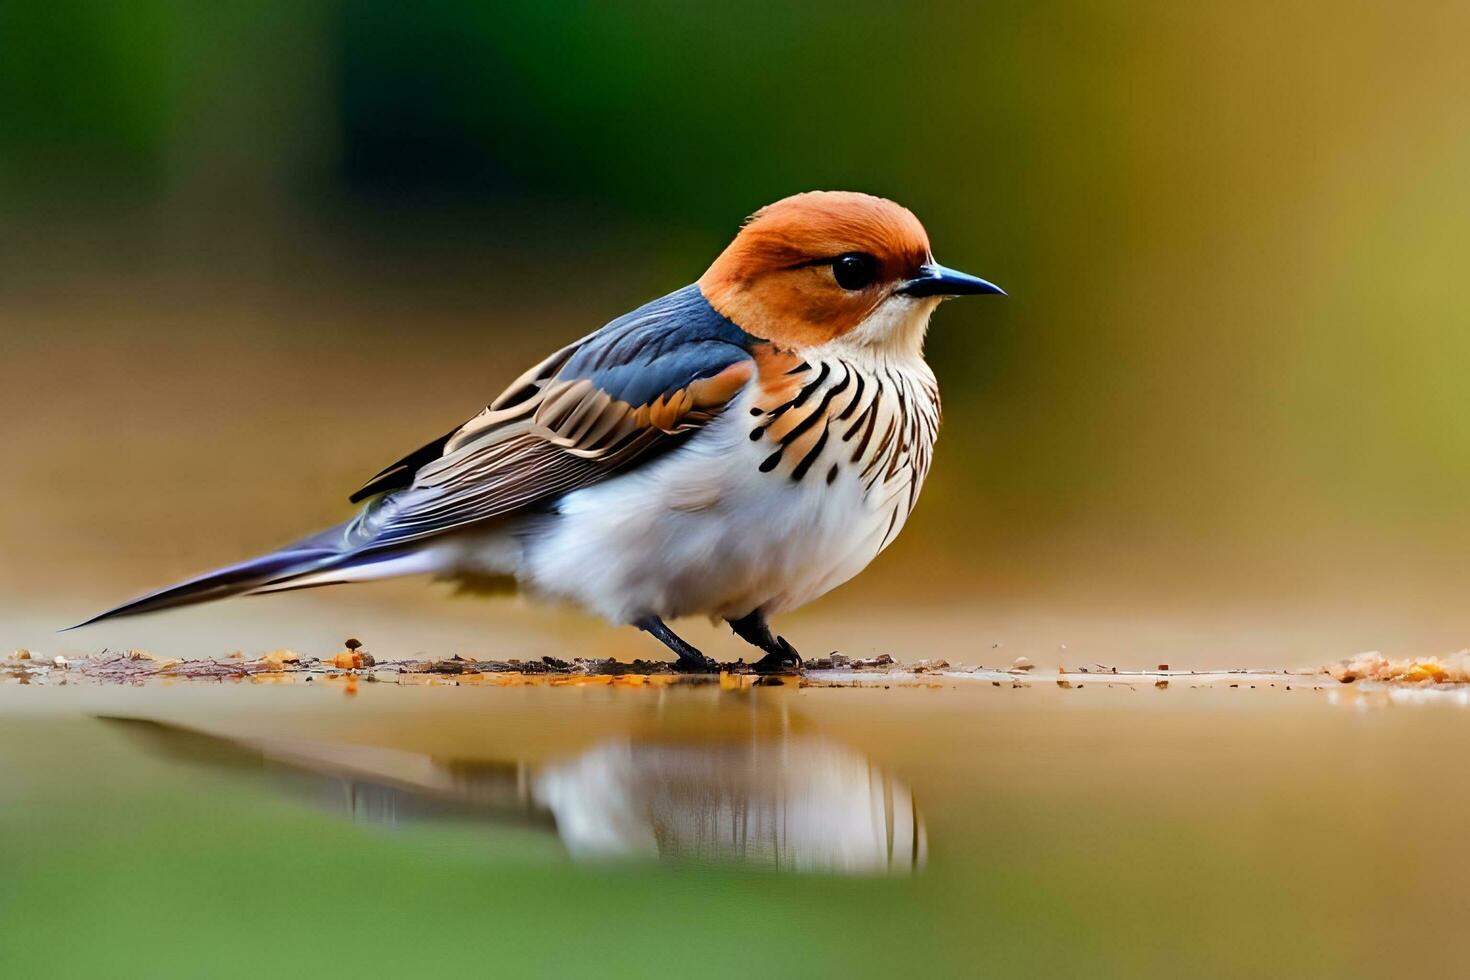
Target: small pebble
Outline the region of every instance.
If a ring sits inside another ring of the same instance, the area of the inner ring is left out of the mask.
[[[1028,657],[1020,656],[1013,661],[1013,669],[1017,670],[1026,671],[1033,669],[1034,665]]]
[[[69,661],[64,656],[58,655],[54,658],[53,662],[56,667],[63,670],[68,667]]]

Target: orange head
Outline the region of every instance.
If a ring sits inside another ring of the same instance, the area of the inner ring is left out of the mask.
[[[697,282],[702,293],[717,311],[751,334],[793,349],[820,345],[844,336],[863,343],[920,342],[929,315],[942,297],[1002,291],[988,282],[935,264],[924,227],[910,211],[891,201],[861,193],[818,191],[794,195],[761,209],[749,218],[733,241]]]

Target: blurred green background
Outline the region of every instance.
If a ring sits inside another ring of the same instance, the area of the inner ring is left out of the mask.
[[[0,514],[4,616],[53,628],[139,590],[262,549],[346,514],[344,495],[384,463],[469,416],[537,355],[697,276],[753,208],[801,189],[848,187],[894,197],[925,220],[940,259],[1003,284],[1010,299],[943,308],[929,346],[947,403],[933,480],[905,536],[871,571],[813,612],[836,623],[886,598],[894,611],[862,634],[901,645],[913,609],[935,610],[986,629],[1018,607],[1132,623],[1176,618],[1217,638],[1217,654],[1259,663],[1262,651],[1310,649],[1330,623],[1347,624],[1318,646],[1436,647],[1462,640],[1470,471],[1466,257],[1469,247],[1466,4],[1112,2],[623,4],[382,0],[9,0],[0,7],[0,413],[8,499]],[[164,642],[165,620],[147,620],[75,643]],[[381,610],[443,600],[389,584],[368,589]],[[270,599],[281,618],[349,598]],[[1016,629],[1049,648],[1079,632]],[[1218,624],[1249,621],[1254,653]]]

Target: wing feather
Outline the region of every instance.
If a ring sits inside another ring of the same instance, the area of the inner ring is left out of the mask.
[[[757,372],[750,350],[758,341],[715,312],[692,285],[640,308],[552,355],[516,380],[484,410],[455,431],[386,468],[356,493],[354,499],[381,493],[347,528],[345,545],[355,549],[379,549],[443,533],[537,505],[575,489],[593,484],[677,444],[684,435],[712,421]]]

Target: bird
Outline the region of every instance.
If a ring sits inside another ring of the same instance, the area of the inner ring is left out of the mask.
[[[792,643],[772,632],[769,619],[818,598],[861,572],[902,531],[929,472],[941,417],[938,383],[922,352],[931,316],[945,298],[1005,293],[991,282],[938,264],[924,226],[910,210],[885,198],[849,191],[808,191],[756,210],[698,280],[620,316],[532,366],[470,420],[381,470],[348,498],[363,505],[352,519],[271,552],[132,599],[79,625],[216,599],[425,573],[464,584],[501,580],[534,597],[572,604],[651,635],[671,651],[681,672],[717,672],[719,665],[672,630],[667,621],[696,615],[723,622],[763,655],[752,665],[760,672],[786,672],[803,663]]]

